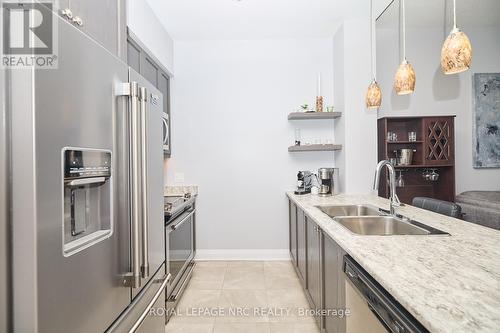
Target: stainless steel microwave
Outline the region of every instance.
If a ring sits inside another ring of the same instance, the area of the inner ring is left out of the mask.
[[[169,114],[168,114],[164,112],[162,115],[163,139],[163,149],[164,155],[168,155],[169,156],[171,152],[170,141],[170,123]]]

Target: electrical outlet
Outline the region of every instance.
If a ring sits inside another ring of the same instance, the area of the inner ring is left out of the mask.
[[[183,184],[185,180],[185,178],[184,173],[177,172],[175,173],[174,174],[174,179],[175,183],[179,184]]]

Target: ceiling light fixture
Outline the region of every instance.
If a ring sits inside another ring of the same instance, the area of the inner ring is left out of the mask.
[[[466,34],[459,29],[456,24],[456,0],[453,0],[453,15],[454,23],[453,28],[443,45],[441,53],[441,67],[444,74],[454,74],[464,72],[470,68],[472,60],[472,47],[469,39]]]
[[[370,23],[371,45],[371,63],[372,75],[373,79],[368,88],[365,99],[367,108],[370,109],[377,109],[381,106],[382,98],[382,94],[381,89],[376,80],[376,51],[374,46],[375,42],[374,30],[375,21],[373,15],[373,0],[370,0]]]
[[[398,69],[395,76],[394,87],[398,95],[404,95],[412,93],[415,90],[416,78],[415,72],[412,65],[407,61],[406,54],[406,19],[405,4],[405,0],[400,0],[400,3],[402,15],[402,29],[403,37],[402,41],[403,51],[403,60]]]

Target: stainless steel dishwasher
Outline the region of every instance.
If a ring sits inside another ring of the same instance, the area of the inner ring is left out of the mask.
[[[346,317],[346,333],[384,333],[388,332],[395,333],[428,333],[429,331],[424,327],[405,309],[357,263],[349,256],[344,256],[345,287],[346,309],[350,309],[350,315]]]

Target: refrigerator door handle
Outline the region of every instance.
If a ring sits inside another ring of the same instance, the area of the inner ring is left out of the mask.
[[[148,216],[148,146],[147,136],[148,134],[147,123],[148,118],[147,109],[147,89],[144,87],[139,87],[139,98],[140,110],[139,108],[141,127],[141,167],[142,175],[141,173],[142,196],[142,239],[141,246],[142,257],[141,274],[142,278],[149,278],[149,260],[148,256],[149,252],[149,232],[148,227],[149,223]]]
[[[130,195],[131,199],[131,272],[125,274],[123,285],[138,289],[141,285],[140,239],[140,235],[141,205],[142,204],[140,196],[141,192],[140,166],[140,160],[141,156],[140,151],[140,114],[138,109],[140,108],[139,93],[139,86],[137,82],[117,84],[114,91],[117,96],[128,96],[130,107],[129,121],[130,125],[129,131],[130,137],[130,155],[129,159],[131,174],[131,191]]]
[[[133,333],[137,331],[137,330],[141,325],[149,314],[151,310],[157,301],[160,296],[164,293],[166,287],[171,278],[171,274],[169,272],[169,274],[163,277],[162,279],[154,280],[153,283],[161,283],[160,287],[146,307],[138,319],[132,327],[130,328],[129,333]]]

